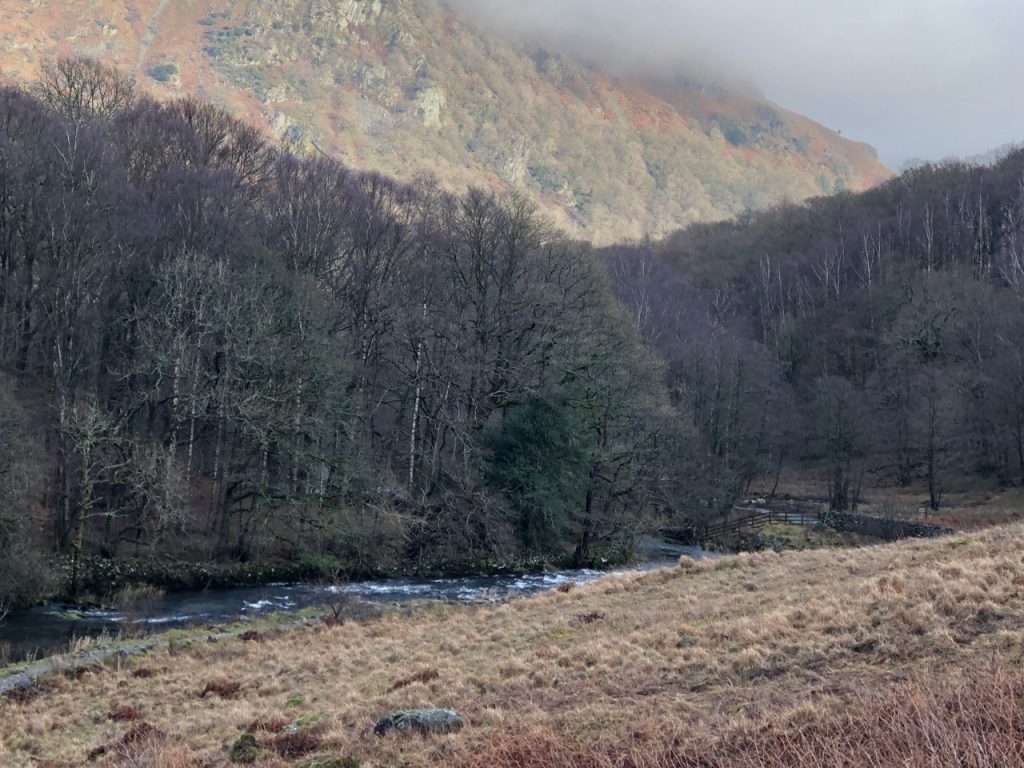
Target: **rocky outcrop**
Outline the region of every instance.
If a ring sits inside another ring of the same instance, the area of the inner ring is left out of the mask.
[[[420,91],[416,98],[416,108],[422,119],[425,128],[442,128],[442,112],[447,102],[445,91],[441,87],[431,86]]]

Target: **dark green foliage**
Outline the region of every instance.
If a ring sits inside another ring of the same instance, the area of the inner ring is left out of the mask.
[[[172,63],[152,66],[147,70],[150,77],[159,82],[168,82],[172,77],[178,73],[177,66]]]
[[[582,507],[588,479],[589,459],[594,447],[594,438],[578,415],[565,400],[532,398],[524,404],[508,409],[500,426],[493,431],[488,442],[490,458],[486,472],[489,486],[504,495],[517,515],[517,534],[527,550],[550,550],[564,543],[573,513]]]
[[[744,146],[749,142],[749,138],[747,134],[743,129],[736,125],[728,125],[723,132],[723,134],[728,142],[735,146]]]
[[[228,756],[231,763],[238,764],[249,764],[253,763],[258,759],[261,750],[254,735],[246,733],[242,735],[232,744]]]

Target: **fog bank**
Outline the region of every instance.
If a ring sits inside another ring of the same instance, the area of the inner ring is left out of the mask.
[[[465,7],[503,33],[585,56],[613,70],[633,69],[667,75],[687,68],[732,83],[749,82],[781,106],[805,114],[852,138],[873,143],[888,164],[897,166],[912,156],[930,159],[978,154],[1005,143],[1024,140],[1024,102],[1017,91],[1024,75],[1024,3],[1010,0],[646,0],[451,0],[453,5]]]

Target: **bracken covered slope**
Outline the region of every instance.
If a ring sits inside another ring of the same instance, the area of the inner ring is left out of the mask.
[[[161,99],[192,93],[216,102],[279,135],[339,156],[355,166],[407,178],[426,171],[457,189],[470,184],[523,191],[541,203],[562,227],[598,243],[664,233],[689,223],[722,218],[787,199],[798,200],[844,188],[860,190],[890,175],[870,147],[843,139],[837,133],[761,99],[687,81],[642,83],[614,79],[553,52],[508,42],[434,0],[5,0],[0,6],[0,67],[8,78],[30,79],[47,59],[67,53],[92,55],[132,71]]]

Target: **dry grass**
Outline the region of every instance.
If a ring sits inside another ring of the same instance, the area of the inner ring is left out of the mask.
[[[227,748],[248,728],[265,749],[257,765],[272,768],[297,765],[303,751],[360,757],[364,766],[405,766],[634,768],[748,766],[1021,766],[1024,741],[1024,527],[1016,525],[959,537],[844,550],[744,555],[644,575],[612,576],[591,585],[499,606],[423,606],[414,615],[303,629],[255,642],[230,641],[153,654],[136,667],[110,668],[72,680],[56,678],[31,699],[4,701],[0,730],[0,766],[80,765],[89,751],[111,744],[97,764],[111,766],[227,765]],[[433,738],[374,738],[373,722],[394,710],[422,706],[450,707],[465,714],[469,726],[456,734]],[[303,719],[306,739],[284,743],[282,723]],[[156,734],[145,745],[122,742],[142,722]],[[239,686],[231,698],[197,693],[226,681]],[[143,720],[114,722],[109,713],[130,705]]]
[[[853,698],[846,709],[834,712],[810,704],[766,717],[754,728],[742,720],[717,735],[696,732],[666,718],[636,727],[627,746],[601,740],[586,746],[568,743],[548,727],[494,743],[481,752],[460,757],[452,768],[490,768],[494,766],[582,768],[828,768],[867,767],[934,768],[939,765],[966,768],[989,768],[1024,765],[1024,674],[989,671],[959,686],[931,679],[898,684],[877,695],[863,694]]]

